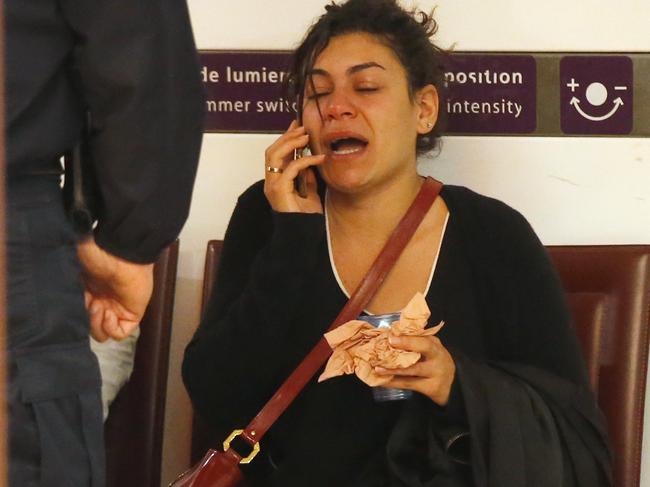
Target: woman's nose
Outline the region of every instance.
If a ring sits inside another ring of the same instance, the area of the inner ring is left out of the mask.
[[[348,117],[353,117],[356,113],[356,109],[353,103],[344,93],[335,91],[328,96],[325,101],[326,104],[325,109],[325,115],[327,119],[337,120]]]

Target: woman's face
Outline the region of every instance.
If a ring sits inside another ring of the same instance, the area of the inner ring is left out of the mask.
[[[426,122],[434,122],[437,115],[437,95],[434,87],[429,85],[410,97],[406,71],[393,51],[374,36],[366,33],[350,33],[333,38],[315,61],[310,80],[306,82],[303,110],[303,123],[310,136],[310,147],[313,154],[326,154],[325,162],[320,167],[321,174],[329,186],[341,191],[352,192],[359,191],[394,178],[415,173],[416,157],[416,134],[431,131]]]

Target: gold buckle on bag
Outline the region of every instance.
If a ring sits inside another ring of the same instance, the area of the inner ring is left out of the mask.
[[[243,464],[247,464],[251,462],[259,452],[260,450],[259,442],[257,442],[252,445],[252,449],[251,453],[247,456],[242,458],[239,463]],[[241,435],[244,431],[243,429],[236,429],[224,440],[223,444],[223,448],[224,452],[230,449],[230,444],[237,436]],[[254,435],[254,431],[252,434]]]

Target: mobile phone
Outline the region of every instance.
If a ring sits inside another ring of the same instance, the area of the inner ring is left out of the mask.
[[[306,173],[307,169],[300,171],[295,181],[295,186],[299,196],[303,198],[307,198],[307,180],[306,182],[307,175]],[[302,125],[302,96],[298,94],[297,101],[296,120],[299,126]],[[296,160],[304,156],[304,152],[310,150],[306,147],[294,149],[293,160]]]

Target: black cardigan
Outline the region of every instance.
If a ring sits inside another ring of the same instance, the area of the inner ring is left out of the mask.
[[[439,336],[454,358],[458,368],[449,405],[443,409],[418,393],[412,400],[386,404],[373,402],[370,389],[351,375],[317,384],[314,379],[262,441],[262,460],[255,460],[247,475],[252,485],[290,487],[308,483],[314,486],[538,486],[610,485],[610,461],[601,415],[595,405],[559,282],[545,251],[525,219],[507,205],[461,187],[445,186],[441,195],[451,212],[435,273],[425,299],[433,313],[429,323],[447,322]],[[323,215],[275,213],[270,209],[259,182],[240,197],[226,233],[218,279],[203,322],[186,351],[182,375],[196,409],[225,437],[233,428],[245,426],[320,337],[347,300],[333,274],[328,254]]]

